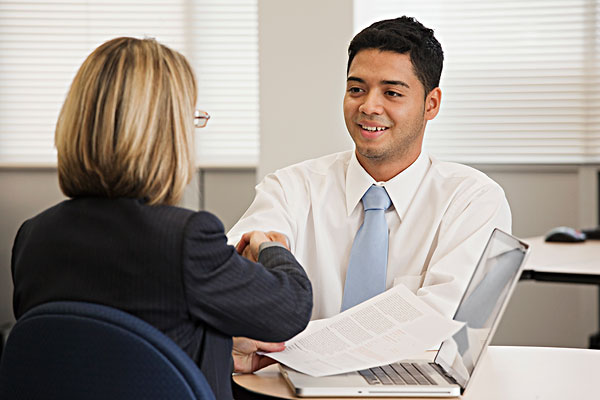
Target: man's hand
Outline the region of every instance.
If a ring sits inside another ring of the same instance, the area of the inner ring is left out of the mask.
[[[267,232],[255,231],[244,233],[236,246],[236,250],[238,253],[252,261],[257,262],[260,244],[265,242],[276,241],[284,245],[289,251],[289,245],[288,247],[286,236],[280,233],[272,231]]]
[[[272,241],[278,242],[284,245],[287,250],[291,250],[288,243],[287,238],[284,234],[274,231],[268,231],[270,232],[266,232],[266,236]]]
[[[233,337],[233,347],[232,354],[234,362],[234,372],[245,373],[251,373],[276,362],[276,361],[268,357],[256,354],[257,351],[268,352],[277,352],[285,350],[285,343],[271,343],[263,342],[243,337]]]

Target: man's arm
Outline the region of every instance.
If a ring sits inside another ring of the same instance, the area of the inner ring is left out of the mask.
[[[260,183],[256,187],[256,195],[251,205],[240,219],[227,234],[228,239],[228,243],[234,246],[240,244],[243,234],[251,231],[258,230],[266,232],[271,231],[279,232],[286,237],[286,241],[289,249],[294,250],[295,239],[297,232],[297,227],[293,216],[294,212],[290,204],[291,200],[296,204],[301,204],[306,200],[302,193],[295,193],[290,187],[285,187],[279,176],[275,174],[270,174]]]

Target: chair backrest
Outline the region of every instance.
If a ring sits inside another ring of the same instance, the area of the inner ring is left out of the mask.
[[[169,399],[214,399],[213,393],[199,368],[172,340],[152,326],[136,317],[116,309],[102,305],[78,302],[52,302],[35,307],[23,315],[12,328],[0,360],[0,399]]]

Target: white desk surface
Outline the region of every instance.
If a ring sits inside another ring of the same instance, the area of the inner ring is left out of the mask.
[[[600,399],[600,387],[598,375],[600,368],[600,350],[553,348],[498,346],[490,346],[479,368],[465,393],[461,398],[465,400],[512,400],[529,399],[533,400],[568,399]],[[296,399],[279,373],[276,365],[272,365],[254,374],[234,376],[236,383],[251,391],[287,399]],[[313,398],[311,400],[327,400]]]
[[[541,272],[583,274],[600,275],[600,240],[588,240],[583,242],[567,243],[545,242],[542,236],[522,239],[530,245],[530,253],[524,266],[524,270],[531,270]]]

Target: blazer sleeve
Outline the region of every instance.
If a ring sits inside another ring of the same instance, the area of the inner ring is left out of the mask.
[[[310,282],[304,270],[289,251],[280,247],[269,247],[262,250],[259,256],[259,263],[254,263],[239,255],[232,246],[228,245],[222,223],[212,214],[205,212],[198,212],[189,219],[184,233],[183,248],[183,278],[189,312],[192,318],[209,325],[230,336],[243,336],[264,341],[277,342],[289,339],[304,329],[310,319],[312,308],[312,290]]]

